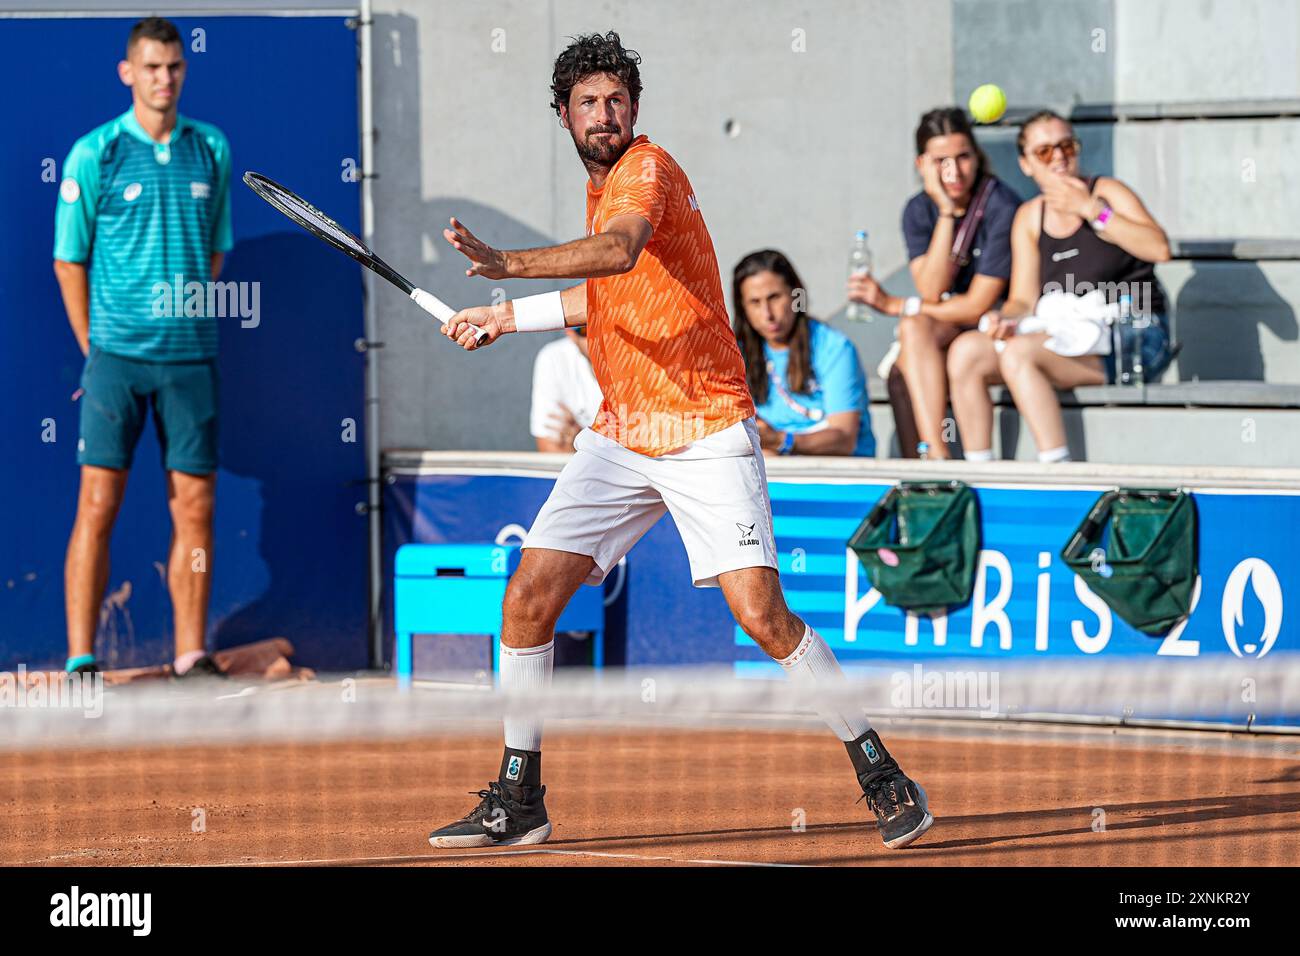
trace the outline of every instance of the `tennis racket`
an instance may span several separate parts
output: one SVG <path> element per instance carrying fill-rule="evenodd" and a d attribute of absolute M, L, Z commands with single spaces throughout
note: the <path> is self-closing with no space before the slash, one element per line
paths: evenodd
<path fill-rule="evenodd" d="M 274 208 L 309 232 L 368 268 L 400 289 L 419 306 L 445 325 L 456 312 L 430 292 L 419 288 L 385 262 L 348 230 L 314 206 L 284 186 L 258 173 L 246 172 L 243 177 L 244 183 Z M 473 325 L 476 344 L 481 345 L 490 337 L 488 332 Z"/>

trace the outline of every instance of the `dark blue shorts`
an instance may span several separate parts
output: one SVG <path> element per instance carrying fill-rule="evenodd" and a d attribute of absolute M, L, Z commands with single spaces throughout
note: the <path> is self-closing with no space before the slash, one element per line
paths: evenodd
<path fill-rule="evenodd" d="M 1157 381 L 1171 361 L 1171 342 L 1167 317 L 1161 314 L 1153 314 L 1151 318 L 1151 323 L 1142 333 L 1142 356 L 1145 382 L 1149 384 Z M 1102 356 L 1108 384 L 1116 384 L 1116 357 L 1113 353 Z M 1123 347 L 1131 350 L 1133 337 L 1137 333 L 1130 327 L 1124 327 L 1123 332 L 1124 338 Z"/>
<path fill-rule="evenodd" d="M 118 469 L 128 469 L 145 423 L 148 407 L 152 405 L 156 430 L 165 469 L 197 475 L 207 475 L 217 470 L 218 377 L 215 359 L 184 362 L 150 362 L 108 354 L 92 344 L 83 370 L 78 464 Z"/>

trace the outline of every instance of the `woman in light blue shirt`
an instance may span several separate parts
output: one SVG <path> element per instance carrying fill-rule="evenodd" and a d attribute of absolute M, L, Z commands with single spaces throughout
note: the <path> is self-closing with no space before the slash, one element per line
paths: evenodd
<path fill-rule="evenodd" d="M 875 456 L 875 441 L 870 429 L 866 381 L 855 347 L 845 335 L 806 315 L 806 290 L 789 260 L 777 250 L 761 250 L 745 256 L 734 268 L 732 291 L 734 332 L 746 364 L 747 380 L 757 408 L 761 444 L 766 454 L 838 455 Z"/>

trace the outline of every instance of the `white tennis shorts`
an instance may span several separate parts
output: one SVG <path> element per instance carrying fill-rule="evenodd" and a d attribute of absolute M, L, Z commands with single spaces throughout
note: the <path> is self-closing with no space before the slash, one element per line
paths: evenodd
<path fill-rule="evenodd" d="M 688 555 L 693 582 L 696 587 L 718 587 L 718 574 L 749 567 L 778 567 L 764 463 L 753 417 L 698 441 L 674 454 L 651 458 L 632 451 L 587 428 L 575 438 L 575 455 L 562 471 L 521 547 L 551 549 L 592 556 L 596 565 L 585 584 L 597 585 L 666 511 L 672 514 Z"/>

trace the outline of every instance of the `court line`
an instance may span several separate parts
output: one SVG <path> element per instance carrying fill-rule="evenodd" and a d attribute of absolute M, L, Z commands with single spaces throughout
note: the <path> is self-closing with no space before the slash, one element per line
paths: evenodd
<path fill-rule="evenodd" d="M 768 867 L 777 868 L 806 868 L 811 864 L 682 858 L 667 856 L 584 850 L 566 850 L 550 848 L 488 851 L 365 858 L 327 858 L 306 860 L 256 861 L 244 861 L 220 863 L 168 864 L 162 865 L 180 867 L 197 865 L 241 868 L 289 866 L 393 864 L 411 862 L 427 862 L 449 859 L 475 859 L 542 854 L 552 855 L 607 858 L 703 865 Z"/>

